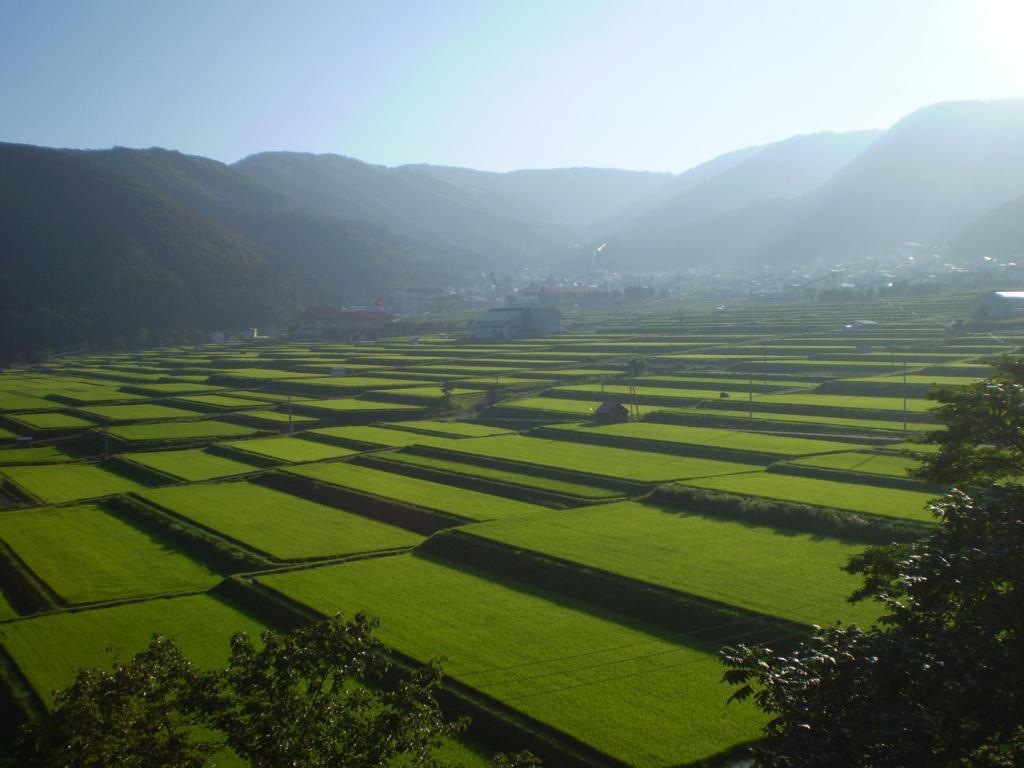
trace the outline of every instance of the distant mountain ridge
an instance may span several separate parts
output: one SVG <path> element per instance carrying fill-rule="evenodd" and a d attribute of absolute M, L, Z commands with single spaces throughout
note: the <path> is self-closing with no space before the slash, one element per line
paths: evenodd
<path fill-rule="evenodd" d="M 479 189 L 514 199 L 578 234 L 585 232 L 603 220 L 665 188 L 676 178 L 672 174 L 583 167 L 558 169 L 520 170 L 503 173 L 486 172 L 454 167 L 422 165 L 406 165 L 398 169 L 425 174 L 468 189 Z"/>
<path fill-rule="evenodd" d="M 923 108 L 897 122 L 866 150 L 803 200 L 796 223 L 779 242 L 766 246 L 767 252 L 782 253 L 795 260 L 828 253 L 843 257 L 892 248 L 911 240 L 943 250 L 976 220 L 1012 198 L 1024 193 L 1024 99 L 990 102 L 947 102 Z"/>
<path fill-rule="evenodd" d="M 570 273 L 589 269 L 658 270 L 851 258 L 892 252 L 910 241 L 961 256 L 1024 254 L 1024 99 L 986 102 L 945 102 L 915 111 L 885 131 L 810 134 L 729 152 L 676 175 L 593 168 L 572 168 L 495 173 L 432 165 L 380 166 L 338 155 L 267 151 L 230 164 L 159 148 L 80 151 L 0 144 L 0 281 L 3 291 L 0 361 L 47 346 L 171 337 L 181 332 L 288 322 L 303 305 L 367 303 L 378 295 L 401 288 L 443 289 L 490 271 L 507 275 L 526 265 Z"/>
<path fill-rule="evenodd" d="M 798 197 L 815 189 L 847 165 L 881 135 L 877 130 L 849 133 L 823 133 L 796 137 L 756 148 L 754 152 L 731 158 L 735 161 L 718 172 L 683 186 L 670 197 L 659 200 L 607 236 L 619 242 L 619 248 L 631 256 L 664 266 L 674 260 L 699 256 L 702 251 L 688 250 L 688 243 L 701 242 L 697 235 L 706 220 L 759 204 Z"/>
<path fill-rule="evenodd" d="M 94 166 L 82 154 L 17 145 L 0 145 L 0 361 L 48 347 L 111 340 L 141 343 L 155 339 L 161 331 L 244 326 L 254 318 L 276 321 L 289 298 L 269 250 L 240 236 L 154 192 Z"/>

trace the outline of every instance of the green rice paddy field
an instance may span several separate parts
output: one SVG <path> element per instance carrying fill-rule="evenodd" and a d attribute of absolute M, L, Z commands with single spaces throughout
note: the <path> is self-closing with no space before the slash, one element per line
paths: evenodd
<path fill-rule="evenodd" d="M 224 443 L 225 446 L 246 453 L 287 462 L 309 462 L 343 457 L 356 453 L 353 450 L 297 437 L 274 437 L 272 438 L 258 438 Z"/>
<path fill-rule="evenodd" d="M 852 452 L 850 453 L 840 453 L 796 459 L 792 463 L 800 465 L 854 472 L 873 474 L 895 477 L 906 477 L 909 471 L 919 466 L 920 462 L 914 459 L 896 455 L 881 453 Z"/>
<path fill-rule="evenodd" d="M 142 498 L 281 560 L 345 555 L 415 546 L 422 540 L 422 536 L 343 510 L 329 507 L 267 488 L 243 482 L 232 482 L 151 489 L 138 493 Z"/>
<path fill-rule="evenodd" d="M 873 604 L 848 605 L 845 599 L 858 585 L 858 579 L 840 570 L 849 557 L 860 552 L 864 546 L 809 534 L 704 517 L 697 508 L 691 514 L 632 502 L 621 502 L 594 506 L 520 520 L 490 522 L 466 527 L 467 533 L 565 559 L 643 581 L 801 623 L 825 625 L 839 618 L 848 623 L 871 624 L 878 612 Z"/>
<path fill-rule="evenodd" d="M 933 522 L 933 516 L 924 506 L 936 497 L 934 493 L 887 488 L 763 472 L 737 475 L 686 480 L 685 484 L 706 489 L 799 503 L 830 507 L 883 516 Z"/>
<path fill-rule="evenodd" d="M 593 486 L 509 471 L 490 467 L 421 455 L 397 452 L 383 455 L 388 461 L 431 469 L 538 489 L 566 495 L 589 499 L 600 499 L 618 496 L 619 492 Z"/>
<path fill-rule="evenodd" d="M 421 421 L 406 421 L 394 422 L 388 426 L 394 428 L 412 431 L 416 433 L 423 433 L 445 437 L 484 437 L 508 432 L 509 430 L 498 427 L 491 427 L 486 425 L 459 421 L 441 421 L 423 420 Z"/>
<path fill-rule="evenodd" d="M 94 417 L 99 420 L 108 420 L 112 422 L 143 421 L 155 421 L 169 419 L 194 418 L 196 412 L 170 406 L 155 404 L 128 404 L 126 405 L 92 406 L 80 409 L 84 413 Z"/>
<path fill-rule="evenodd" d="M 175 399 L 180 402 L 219 409 L 234 410 L 259 407 L 259 403 L 253 401 L 253 400 L 226 394 L 211 394 L 207 395 L 194 395 L 179 397 Z"/>
<path fill-rule="evenodd" d="M 73 501 L 96 498 L 132 491 L 143 487 L 138 483 L 92 464 L 55 464 L 53 465 L 17 466 L 5 467 L 0 473 L 23 491 L 47 504 L 58 504 Z"/>
<path fill-rule="evenodd" d="M 762 717 L 749 705 L 727 705 L 718 682 L 722 670 L 712 650 L 672 638 L 654 630 L 622 623 L 539 593 L 522 591 L 422 557 L 398 556 L 263 577 L 259 581 L 328 615 L 363 608 L 384 618 L 379 632 L 384 642 L 421 661 L 445 655 L 448 674 L 631 765 L 645 768 L 683 763 L 722 751 L 756 736 Z"/>
<path fill-rule="evenodd" d="M 620 437 L 672 444 L 699 446 L 704 445 L 718 448 L 758 452 L 783 456 L 796 456 L 827 453 L 855 449 L 858 445 L 825 439 L 812 439 L 763 434 L 754 432 L 634 422 L 604 426 L 578 425 L 563 427 L 566 431 L 598 435 L 610 438 Z"/>
<path fill-rule="evenodd" d="M 452 443 L 452 435 L 425 434 L 407 429 L 396 429 L 385 426 L 347 426 L 345 427 L 332 427 L 310 430 L 309 434 L 334 441 L 351 444 L 364 444 L 372 446 L 394 448 L 412 445 L 422 445 L 443 447 Z"/>
<path fill-rule="evenodd" d="M 43 464 L 68 462 L 74 459 L 55 445 L 31 448 L 16 448 L 0 449 L 0 466 L 12 464 Z"/>
<path fill-rule="evenodd" d="M 95 426 L 95 422 L 71 414 L 59 412 L 20 413 L 11 417 L 16 423 L 34 430 L 64 430 L 85 428 Z"/>
<path fill-rule="evenodd" d="M 934 451 L 909 439 L 940 427 L 927 414 L 931 400 L 907 398 L 908 423 L 903 425 L 902 371 L 915 396 L 935 384 L 969 385 L 1006 346 L 985 331 L 946 335 L 945 322 L 970 316 L 972 294 L 842 304 L 734 301 L 720 310 L 706 298 L 633 305 L 565 309 L 580 331 L 530 340 L 473 342 L 460 331 L 350 343 L 276 339 L 61 357 L 30 369 L 0 370 L 0 645 L 19 676 L 0 664 L 0 685 L 30 688 L 46 701 L 84 665 L 106 665 L 143 647 L 154 631 L 174 635 L 201 665 L 223 661 L 233 631 L 257 632 L 279 614 L 271 593 L 255 589 L 245 611 L 223 601 L 225 573 L 248 579 L 323 613 L 364 611 L 380 617 L 383 642 L 418 660 L 444 656 L 450 678 L 488 695 L 507 716 L 526 715 L 630 767 L 671 768 L 698 763 L 757 738 L 764 720 L 750 704 L 729 704 L 717 652 L 702 624 L 674 634 L 653 610 L 647 625 L 569 596 L 569 583 L 530 571 L 539 587 L 525 588 L 514 575 L 547 557 L 585 579 L 602 572 L 724 605 L 738 615 L 736 641 L 752 626 L 778 628 L 780 640 L 796 627 L 839 620 L 868 626 L 879 615 L 876 605 L 845 601 L 858 582 L 841 567 L 865 545 L 816 532 L 737 522 L 700 508 L 668 509 L 643 501 L 661 483 L 857 512 L 881 534 L 891 530 L 891 518 L 933 523 L 926 505 L 936 494 L 899 481 L 916 462 L 900 450 Z M 630 401 L 628 368 L 638 365 L 639 421 L 595 426 L 594 408 L 603 400 Z M 34 614 L 10 574 L 26 574 L 54 607 Z M 506 553 L 471 570 L 430 552 Z M 453 411 L 440 408 L 440 385 L 448 379 L 468 392 Z M 448 547 L 384 520 L 423 530 L 447 524 Z M 482 766 L 480 757 L 456 742 L 446 748 L 469 766 Z M 501 732 L 485 743 L 485 751 L 506 746 Z M 859 318 L 878 321 L 878 327 L 851 327 Z M 754 411 L 744 410 L 752 387 Z"/>
<path fill-rule="evenodd" d="M 514 435 L 508 435 L 458 442 L 444 448 L 453 454 L 466 454 L 542 466 L 643 483 L 657 483 L 693 478 L 753 471 L 758 467 L 738 463 L 669 455 L 646 451 L 636 451 L 618 448 Z"/>
<path fill-rule="evenodd" d="M 476 521 L 532 514 L 547 510 L 539 506 L 469 490 L 343 462 L 286 467 L 285 472 L 368 494 L 450 514 Z"/>
<path fill-rule="evenodd" d="M 148 595 L 169 594 L 207 589 L 220 579 L 205 567 L 95 505 L 15 511 L 0 515 L 0 537 L 31 570 L 67 603 L 97 602 Z"/>
<path fill-rule="evenodd" d="M 214 420 L 202 421 L 151 423 L 112 426 L 108 431 L 111 436 L 128 442 L 167 441 L 177 441 L 237 437 L 255 434 L 257 430 L 251 428 Z"/>
<path fill-rule="evenodd" d="M 241 630 L 255 636 L 265 628 L 261 622 L 212 596 L 196 595 L 175 598 L 159 599 L 85 611 L 59 613 L 0 624 L 0 641 L 14 659 L 36 693 L 46 702 L 52 702 L 52 691 L 70 684 L 79 668 L 97 666 L 108 669 L 115 658 L 123 661 L 146 646 L 154 632 L 175 637 L 189 656 L 199 665 L 211 667 L 225 662 L 228 656 L 230 636 Z"/>
<path fill-rule="evenodd" d="M 17 613 L 2 593 L 0 593 L 0 622 L 16 617 Z"/>
<path fill-rule="evenodd" d="M 717 419 L 730 419 L 736 422 L 736 429 L 746 428 L 759 422 L 771 421 L 788 422 L 809 425 L 818 424 L 850 428 L 861 431 L 880 430 L 894 432 L 908 431 L 913 432 L 931 432 L 937 428 L 935 424 L 911 422 L 904 423 L 898 420 L 860 419 L 829 415 L 813 416 L 776 411 L 757 410 L 750 413 L 739 411 L 716 410 L 707 408 L 672 408 L 665 411 L 671 413 L 703 417 L 712 416 Z"/>
<path fill-rule="evenodd" d="M 256 471 L 258 467 L 235 460 L 210 453 L 201 449 L 183 449 L 179 450 L 155 451 L 122 454 L 122 458 L 139 465 L 171 476 L 184 481 L 200 481 L 231 477 Z"/>
<path fill-rule="evenodd" d="M 589 418 L 600 402 L 590 399 L 571 399 L 567 397 L 546 397 L 540 396 L 520 399 L 501 404 L 500 410 L 506 412 L 519 410 L 548 412 L 561 416 L 569 420 L 576 418 Z M 657 407 L 646 405 L 640 405 L 636 407 L 642 416 L 655 411 Z"/>

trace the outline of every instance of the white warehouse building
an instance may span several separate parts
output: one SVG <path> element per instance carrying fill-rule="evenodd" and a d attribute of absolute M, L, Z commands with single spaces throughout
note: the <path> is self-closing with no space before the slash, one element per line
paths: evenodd
<path fill-rule="evenodd" d="M 509 307 L 489 310 L 471 321 L 469 326 L 470 338 L 474 340 L 495 340 L 554 335 L 561 331 L 561 314 L 559 310 L 551 307 Z"/>
<path fill-rule="evenodd" d="M 1024 291 L 997 291 L 986 295 L 980 298 L 973 308 L 973 318 L 980 320 L 986 320 L 1009 319 L 1024 314 Z"/>

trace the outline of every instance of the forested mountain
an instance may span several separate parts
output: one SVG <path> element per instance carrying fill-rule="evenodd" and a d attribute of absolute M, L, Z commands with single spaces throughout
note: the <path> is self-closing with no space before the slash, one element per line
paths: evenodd
<path fill-rule="evenodd" d="M 605 237 L 612 233 L 618 232 L 637 220 L 645 217 L 652 211 L 660 208 L 673 199 L 683 194 L 706 180 L 728 171 L 760 152 L 765 147 L 758 145 L 731 151 L 679 173 L 657 189 L 597 221 L 590 228 L 591 235 L 595 237 Z"/>
<path fill-rule="evenodd" d="M 315 214 L 347 222 L 364 222 L 401 236 L 410 237 L 439 249 L 465 249 L 479 254 L 487 268 L 493 268 L 509 262 L 548 260 L 573 237 L 571 231 L 531 203 L 483 189 L 454 184 L 412 167 L 386 168 L 341 156 L 283 152 L 269 152 L 247 157 L 232 167 L 248 177 L 287 194 L 299 206 Z"/>
<path fill-rule="evenodd" d="M 995 257 L 1019 257 L 1024 255 L 1024 194 L 1003 204 L 974 221 L 954 240 L 951 249 L 955 255 L 966 256 L 989 255 Z"/>
<path fill-rule="evenodd" d="M 598 168 L 576 168 L 533 170 L 521 170 L 504 173 L 485 172 L 453 167 L 422 165 L 409 165 L 397 170 L 424 174 L 468 190 L 483 190 L 509 198 L 538 212 L 546 218 L 570 230 L 577 236 L 587 232 L 603 220 L 646 199 L 670 185 L 679 178 L 667 173 L 650 173 Z"/>
<path fill-rule="evenodd" d="M 143 341 L 163 331 L 244 326 L 256 320 L 278 320 L 290 298 L 269 250 L 245 239 L 151 191 L 95 167 L 82 154 L 15 145 L 0 145 L 0 348 L 0 358 L 28 354 L 43 347 L 72 345 L 87 341 Z"/>
<path fill-rule="evenodd" d="M 303 305 L 369 303 L 379 294 L 406 287 L 442 289 L 489 270 L 510 274 L 523 266 L 546 266 L 564 274 L 597 268 L 634 270 L 857 257 L 886 253 L 914 241 L 961 256 L 1020 254 L 1024 243 L 1024 100 L 940 103 L 913 113 L 885 132 L 819 133 L 729 152 L 677 175 L 580 168 L 493 173 L 425 164 L 386 168 L 339 156 L 269 151 L 229 164 L 162 149 L 77 151 L 0 144 L 0 284 L 3 295 L 0 360 L 44 347 L 179 336 L 186 329 L 236 328 L 292 320 Z M 605 242 L 598 262 L 590 254 Z"/>
<path fill-rule="evenodd" d="M 888 253 L 913 241 L 942 251 L 951 248 L 961 254 L 996 245 L 991 239 L 1016 231 L 1012 209 L 996 214 L 995 209 L 1024 192 L 1024 99 L 987 102 L 948 102 L 918 110 L 880 134 L 866 132 L 804 136 L 760 148 L 749 157 L 609 231 L 603 237 L 611 244 L 605 257 L 612 263 L 629 262 L 663 268 L 730 262 L 769 263 L 805 261 L 825 257 L 838 259 Z"/>
<path fill-rule="evenodd" d="M 766 245 L 762 251 L 797 260 L 829 253 L 843 258 L 893 248 L 909 241 L 944 249 L 973 221 L 1024 191 L 1024 99 L 987 102 L 948 102 L 924 108 L 899 121 L 845 168 L 803 200 L 797 221 L 778 242 Z"/>
<path fill-rule="evenodd" d="M 818 187 L 850 162 L 878 137 L 879 132 L 865 131 L 844 134 L 826 133 L 802 136 L 747 150 L 736 162 L 715 173 L 680 187 L 667 199 L 661 199 L 615 230 L 605 234 L 614 245 L 612 256 L 617 252 L 623 256 L 662 266 L 679 261 L 691 263 L 708 255 L 720 238 L 728 238 L 735 233 L 720 229 L 720 223 L 731 221 L 732 214 L 753 206 L 749 219 L 756 221 L 764 209 L 779 212 L 787 207 L 778 202 L 794 199 Z M 760 228 L 752 226 L 746 237 L 764 236 Z"/>
<path fill-rule="evenodd" d="M 329 216 L 310 205 L 220 162 L 160 149 L 137 150 L 117 149 L 84 153 L 92 163 L 131 180 L 217 222 L 221 226 L 267 247 L 293 294 L 304 304 L 365 304 L 386 290 L 410 287 L 440 288 L 460 279 L 464 270 L 481 267 L 480 255 L 456 245 L 444 248 L 422 242 L 415 242 L 380 225 L 363 220 Z"/>

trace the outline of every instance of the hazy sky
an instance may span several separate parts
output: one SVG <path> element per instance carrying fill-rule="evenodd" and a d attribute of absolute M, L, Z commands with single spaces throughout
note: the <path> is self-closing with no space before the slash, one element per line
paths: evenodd
<path fill-rule="evenodd" d="M 415 2 L 152 0 L 101 1 L 0 0 L 0 140 L 66 147 L 162 146 L 230 161 L 266 149 L 336 152 L 388 166 L 417 161 L 494 170 L 581 165 L 677 171 L 734 148 L 816 131 L 886 127 L 908 112 L 937 100 L 1024 97 L 1024 0 L 742 0 L 582 2 L 567 0 L 426 0 Z"/>

